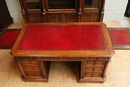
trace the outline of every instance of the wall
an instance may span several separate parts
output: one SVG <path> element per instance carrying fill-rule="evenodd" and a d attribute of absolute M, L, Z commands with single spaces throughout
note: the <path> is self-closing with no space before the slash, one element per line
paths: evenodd
<path fill-rule="evenodd" d="M 127 5 L 128 0 L 106 0 L 105 7 L 104 23 L 105 22 L 110 21 L 108 22 L 119 21 L 123 27 L 130 27 L 130 18 L 124 17 L 125 10 Z"/>
<path fill-rule="evenodd" d="M 23 18 L 21 13 L 21 9 L 20 5 L 19 0 L 5 0 L 9 10 L 11 17 L 13 17 L 13 21 L 16 23 L 20 23 L 23 22 Z"/>
<path fill-rule="evenodd" d="M 120 22 L 123 27 L 130 27 L 130 18 L 124 17 L 124 13 L 126 8 L 126 5 L 128 0 L 106 0 L 105 7 L 104 22 L 113 22 L 117 21 Z M 11 15 L 13 18 L 15 23 L 16 22 L 23 22 L 23 18 L 21 14 L 21 10 L 19 2 L 19 0 L 5 0 L 6 2 Z"/>

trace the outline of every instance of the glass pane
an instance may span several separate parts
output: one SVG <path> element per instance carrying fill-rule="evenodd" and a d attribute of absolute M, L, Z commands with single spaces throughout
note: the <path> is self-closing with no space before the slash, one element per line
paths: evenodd
<path fill-rule="evenodd" d="M 98 4 L 99 0 L 85 0 L 85 6 L 84 4 L 85 8 L 98 8 Z"/>
<path fill-rule="evenodd" d="M 30 9 L 40 9 L 40 7 L 39 0 L 26 0 L 27 8 Z"/>
<path fill-rule="evenodd" d="M 50 9 L 74 9 L 75 7 L 75 0 L 48 0 L 49 8 Z"/>

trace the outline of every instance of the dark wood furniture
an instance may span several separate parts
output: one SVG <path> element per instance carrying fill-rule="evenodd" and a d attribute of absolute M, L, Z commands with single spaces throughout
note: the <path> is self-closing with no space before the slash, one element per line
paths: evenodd
<path fill-rule="evenodd" d="M 126 17 L 130 17 L 130 1 L 128 0 L 128 2 L 126 8 L 124 15 Z"/>
<path fill-rule="evenodd" d="M 22 72 L 24 82 L 25 81 L 46 81 L 48 80 L 49 62 L 50 61 L 77 61 L 81 62 L 80 69 L 79 74 L 80 72 L 79 82 L 104 82 L 106 79 L 106 73 L 107 67 L 112 55 L 114 54 L 114 50 L 112 44 L 108 31 L 105 24 L 101 23 L 28 23 L 23 26 L 23 27 L 11 51 L 12 57 L 13 55 L 16 61 L 17 61 L 20 68 Z"/>
<path fill-rule="evenodd" d="M 22 13 L 25 23 L 29 23 L 46 22 L 102 22 L 104 13 L 104 6 L 105 0 L 18 0 L 20 1 Z"/>
<path fill-rule="evenodd" d="M 9 24 L 13 23 L 13 21 L 12 17 L 11 17 L 6 4 L 5 0 L 0 0 L 0 31 L 1 33 L 3 29 L 7 28 Z"/>

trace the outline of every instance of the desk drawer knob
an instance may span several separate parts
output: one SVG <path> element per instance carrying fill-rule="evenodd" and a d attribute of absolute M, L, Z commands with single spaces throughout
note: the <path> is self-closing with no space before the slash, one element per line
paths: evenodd
<path fill-rule="evenodd" d="M 62 60 L 62 58 L 59 59 Z"/>

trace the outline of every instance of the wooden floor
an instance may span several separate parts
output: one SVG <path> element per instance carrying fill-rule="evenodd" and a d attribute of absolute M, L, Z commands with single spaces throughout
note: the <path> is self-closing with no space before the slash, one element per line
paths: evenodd
<path fill-rule="evenodd" d="M 112 58 L 110 64 L 109 62 L 107 73 L 106 72 L 107 80 L 103 83 L 79 83 L 77 82 L 79 73 L 76 73 L 77 68 L 77 64 L 75 63 L 73 64 L 69 62 L 70 63 L 62 62 L 52 62 L 50 68 L 49 78 L 48 83 L 40 82 L 24 82 L 21 78 L 21 73 L 18 67 L 17 68 L 17 64 L 14 59 L 10 54 L 10 50 L 0 50 L 0 87 L 130 87 L 130 54 L 130 50 L 118 50 L 114 51 L 116 52 L 114 56 Z M 107 23 L 108 25 L 115 26 L 115 25 L 119 26 L 118 23 L 111 25 L 114 23 Z M 75 66 L 75 69 L 72 69 L 71 66 Z M 68 67 L 69 66 L 71 67 Z"/>

